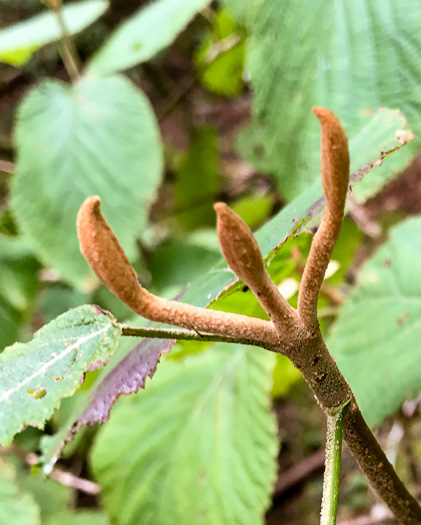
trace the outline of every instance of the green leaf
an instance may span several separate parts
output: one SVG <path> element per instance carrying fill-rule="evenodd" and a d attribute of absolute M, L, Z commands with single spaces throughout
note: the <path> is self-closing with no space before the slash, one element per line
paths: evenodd
<path fill-rule="evenodd" d="M 105 313 L 94 306 L 85 305 L 62 315 L 38 331 L 30 342 L 25 344 L 17 343 L 5 349 L 0 356 L 0 400 L 2 407 L 0 415 L 0 443 L 8 444 L 16 433 L 26 425 L 42 427 L 62 398 L 73 394 L 87 370 L 97 368 L 108 360 L 118 345 L 120 332 L 111 314 Z"/>
<path fill-rule="evenodd" d="M 192 137 L 191 146 L 176 175 L 174 194 L 178 220 L 185 229 L 195 229 L 204 226 L 215 226 L 215 214 L 213 208 L 219 186 L 219 156 L 216 133 L 212 127 L 205 127 L 196 130 Z"/>
<path fill-rule="evenodd" d="M 211 0 L 156 0 L 140 10 L 132 17 L 122 24 L 94 57 L 89 66 L 89 71 L 96 74 L 105 75 L 126 69 L 148 60 L 154 56 L 160 51 L 171 44 L 176 37 L 187 25 L 198 12 L 209 4 Z"/>
<path fill-rule="evenodd" d="M 37 273 L 40 265 L 34 258 L 27 244 L 22 238 L 10 237 L 0 235 L 0 350 L 12 343 L 19 337 L 21 326 L 28 316 L 34 301 L 38 283 Z"/>
<path fill-rule="evenodd" d="M 162 151 L 158 127 L 150 105 L 145 96 L 123 77 L 115 76 L 103 79 L 83 79 L 74 86 L 68 86 L 57 81 L 45 81 L 32 91 L 19 109 L 16 133 L 18 156 L 17 170 L 12 182 L 12 208 L 23 234 L 27 236 L 36 254 L 47 264 L 57 269 L 64 280 L 77 287 L 86 290 L 92 287 L 92 272 L 80 253 L 76 236 L 75 223 L 77 210 L 88 195 L 99 195 L 102 199 L 102 209 L 131 259 L 137 255 L 135 240 L 146 224 L 149 207 L 159 185 L 162 166 Z"/>
<path fill-rule="evenodd" d="M 228 12 L 232 15 L 236 22 L 239 24 L 245 25 L 249 18 L 251 11 L 251 6 L 252 2 L 244 2 L 244 0 L 224 0 L 223 4 Z"/>
<path fill-rule="evenodd" d="M 14 467 L 0 458 L 0 522 L 9 525 L 41 525 L 41 521 L 40 512 L 38 507 L 31 495 L 21 490 L 16 481 L 16 473 Z"/>
<path fill-rule="evenodd" d="M 74 496 L 73 489 L 61 484 L 52 478 L 45 478 L 41 472 L 35 475 L 28 474 L 26 469 L 19 477 L 19 486 L 31 495 L 34 499 L 39 507 L 42 525 L 46 523 L 48 518 L 54 519 L 68 508 L 71 504 Z M 54 522 L 63 525 L 62 521 L 58 521 Z"/>
<path fill-rule="evenodd" d="M 243 197 L 233 203 L 231 207 L 248 225 L 250 228 L 254 229 L 264 223 L 270 215 L 274 204 L 274 194 L 267 194 L 265 195 L 252 195 Z"/>
<path fill-rule="evenodd" d="M 241 36 L 237 33 L 238 29 L 226 10 L 219 10 L 212 21 L 212 29 L 205 39 L 201 47 L 196 54 L 195 58 L 195 62 L 201 76 L 201 82 L 209 91 L 226 96 L 239 96 L 244 86 L 243 78 L 244 50 L 245 46 L 244 41 Z"/>
<path fill-rule="evenodd" d="M 357 285 L 349 295 L 328 340 L 328 345 L 355 394 L 364 416 L 371 426 L 378 425 L 388 416 L 396 411 L 406 399 L 415 397 L 421 390 L 420 346 L 421 330 L 420 322 L 421 310 L 421 218 L 417 217 L 406 221 L 391 230 L 389 239 L 383 246 L 365 265 L 361 271 Z"/>
<path fill-rule="evenodd" d="M 41 442 L 42 458 L 43 467 L 45 472 L 50 472 L 61 453 L 65 440 L 73 436 L 82 425 L 89 424 L 103 423 L 108 420 L 110 410 L 117 399 L 122 395 L 128 395 L 137 391 L 141 388 L 145 388 L 146 379 L 153 376 L 162 354 L 169 351 L 174 341 L 142 338 L 123 337 L 120 341 L 118 350 L 110 359 L 105 368 L 88 391 L 79 390 L 78 395 L 73 397 L 74 405 L 68 418 L 58 432 L 52 436 L 44 436 Z M 144 326 L 150 323 L 138 315 L 129 322 L 134 326 Z"/>
<path fill-rule="evenodd" d="M 142 525 L 162 525 L 178 523 L 223 525 L 228 524 L 260 525 L 268 505 L 276 473 L 276 455 L 278 447 L 275 422 L 269 408 L 270 375 L 274 357 L 264 351 L 236 346 L 216 345 L 210 351 L 182 361 L 168 362 L 161 366 L 153 381 L 142 395 L 121 399 L 115 407 L 112 419 L 100 431 L 93 449 L 92 462 L 94 473 L 102 486 L 104 503 L 111 517 L 120 525 L 137 525 L 141 516 Z"/>
<path fill-rule="evenodd" d="M 412 0 L 404 0 L 398 5 L 390 1 L 378 0 L 338 1 L 333 3 L 327 0 L 304 0 L 300 2 L 258 0 L 251 3 L 250 35 L 246 61 L 246 70 L 250 76 L 255 95 L 253 109 L 254 120 L 253 131 L 259 134 L 258 141 L 254 141 L 257 157 L 267 170 L 276 177 L 285 196 L 290 199 L 299 193 L 318 176 L 319 152 L 319 124 L 311 113 L 311 106 L 326 106 L 337 114 L 349 135 L 353 135 L 379 107 L 400 108 L 414 132 L 419 134 L 421 118 L 421 92 L 419 81 L 421 74 L 421 62 L 414 50 L 420 47 L 421 4 Z M 383 177 L 389 177 L 405 167 L 419 149 L 419 143 L 396 155 Z"/>
<path fill-rule="evenodd" d="M 280 262 L 284 267 L 275 270 L 278 276 L 284 271 L 286 276 L 290 274 L 289 262 L 282 252 L 274 259 L 276 253 L 290 237 L 318 224 L 324 207 L 320 182 L 316 182 L 301 196 L 289 205 L 257 232 L 257 238 L 264 256 L 268 262 L 275 259 L 275 268 Z M 242 288 L 242 284 L 237 282 L 236 276 L 227 267 L 223 260 L 203 276 L 194 281 L 180 300 L 200 306 L 207 306 L 216 296 L 221 296 L 222 303 L 218 301 L 218 309 L 223 305 L 233 308 L 233 302 L 237 303 L 241 301 L 243 311 L 245 306 L 253 308 L 257 301 L 247 300 L 237 294 L 231 301 L 229 295 Z M 75 421 L 78 421 L 90 402 L 94 407 L 95 397 L 98 392 L 102 395 L 101 390 L 108 380 L 114 373 L 114 369 L 124 369 L 123 361 L 127 358 L 130 362 L 130 353 L 133 349 L 133 343 L 129 343 L 127 339 L 123 339 L 119 353 L 115 354 L 104 373 L 104 377 L 94 386 L 92 398 L 86 400 L 74 414 L 67 424 L 53 437 L 46 439 L 43 447 L 44 453 L 44 460 L 47 466 L 51 465 L 59 454 L 62 442 L 68 435 Z M 373 154 L 371 146 L 377 140 L 379 144 L 388 145 L 384 150 L 379 148 L 374 158 L 362 168 L 353 173 L 351 180 L 351 186 L 358 181 L 391 150 L 401 145 L 396 136 L 396 132 L 401 130 L 402 120 L 397 112 L 385 110 L 379 113 L 382 117 L 378 120 L 372 135 L 365 134 L 369 155 Z M 395 125 L 394 130 L 381 124 L 388 121 L 393 114 Z M 111 407 L 114 398 L 107 395 L 105 406 Z M 251 315 L 258 315 L 262 312 L 260 306 L 260 311 L 250 310 Z M 96 411 L 97 417 L 103 420 L 103 411 Z M 180 352 L 181 356 L 186 353 L 184 349 Z M 352 152 L 354 140 L 350 144 Z M 226 292 L 220 294 L 225 288 Z M 369 157 L 362 162 L 367 162 Z M 308 243 L 304 238 L 304 244 Z M 246 292 L 251 296 L 251 292 Z"/>
<path fill-rule="evenodd" d="M 173 239 L 159 247 L 152 255 L 149 267 L 152 278 L 152 282 L 150 287 L 150 291 L 157 290 L 159 295 L 164 295 L 167 297 L 173 297 L 186 287 L 186 283 L 193 281 L 203 275 L 203 272 L 211 268 L 216 262 L 220 260 L 221 254 L 215 230 L 205 230 L 203 229 L 182 238 Z"/>
<path fill-rule="evenodd" d="M 14 25 L 5 28 L 0 31 L 0 61 L 4 62 L 17 66 L 21 66 L 26 63 L 34 52 L 45 44 L 52 42 L 61 38 L 61 30 L 56 16 L 51 10 L 42 14 Z M 67 30 L 70 35 L 78 33 L 99 18 L 108 7 L 108 2 L 104 0 L 86 0 L 73 4 L 68 4 L 62 7 L 62 13 Z"/>
<path fill-rule="evenodd" d="M 289 393 L 293 385 L 302 379 L 301 372 L 295 368 L 291 361 L 284 356 L 276 353 L 276 363 L 273 376 L 274 380 L 271 393 L 273 398 L 285 398 Z"/>

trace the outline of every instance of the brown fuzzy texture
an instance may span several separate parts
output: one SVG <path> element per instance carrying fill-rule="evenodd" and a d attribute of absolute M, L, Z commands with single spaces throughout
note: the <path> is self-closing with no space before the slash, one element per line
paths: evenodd
<path fill-rule="evenodd" d="M 250 229 L 244 221 L 224 203 L 220 202 L 213 205 L 217 215 L 217 231 L 220 244 L 223 254 L 229 266 L 246 284 L 252 288 L 256 288 L 261 287 L 266 280 L 266 270 L 260 249 Z"/>
<path fill-rule="evenodd" d="M 280 335 L 284 336 L 297 325 L 298 319 L 295 311 L 282 296 L 272 281 L 266 269 L 261 251 L 253 234 L 245 222 L 225 204 L 220 202 L 215 204 L 214 208 L 217 214 L 217 231 L 220 244 L 223 254 L 229 266 L 251 289 L 272 320 Z"/>
<path fill-rule="evenodd" d="M 339 120 L 332 112 L 325 108 L 321 107 L 317 107 L 313 108 L 314 115 L 319 119 L 321 126 L 321 164 L 320 169 L 322 177 L 322 184 L 327 203 L 327 210 L 334 215 L 342 219 L 349 179 L 350 161 L 348 143 L 346 133 Z"/>
<path fill-rule="evenodd" d="M 101 201 L 98 196 L 92 196 L 87 198 L 81 206 L 77 215 L 77 227 L 80 249 L 85 258 L 103 284 L 123 302 L 131 308 L 138 304 L 139 296 L 142 291 L 135 272 L 115 235 L 101 213 L 100 205 Z"/>
<path fill-rule="evenodd" d="M 187 329 L 212 333 L 248 341 L 260 341 L 267 345 L 275 345 L 278 340 L 275 329 L 270 322 L 246 316 L 204 309 L 186 304 L 168 300 L 155 296 L 140 286 L 135 273 L 117 238 L 100 212 L 100 197 L 88 197 L 82 205 L 77 216 L 77 228 L 81 252 L 103 284 L 123 302 L 136 313 L 153 321 L 171 324 Z"/>
<path fill-rule="evenodd" d="M 322 159 L 321 166 L 323 186 L 327 201 L 326 212 L 320 227 L 314 238 L 300 288 L 298 313 L 287 303 L 269 277 L 258 245 L 247 225 L 223 203 L 214 205 L 218 216 L 218 234 L 222 250 L 229 265 L 252 290 L 273 321 L 264 321 L 247 316 L 208 310 L 154 296 L 140 286 L 133 270 L 116 237 L 100 212 L 100 199 L 92 196 L 86 200 L 78 214 L 78 233 L 82 252 L 102 282 L 135 312 L 149 319 L 207 333 L 231 337 L 233 341 L 254 344 L 286 355 L 302 373 L 321 407 L 326 413 L 350 401 L 351 405 L 344 420 L 344 439 L 375 490 L 379 493 L 401 523 L 414 525 L 421 522 L 421 509 L 399 478 L 362 417 L 350 388 L 327 349 L 317 325 L 317 298 L 342 222 L 349 174 L 349 157 L 346 135 L 337 118 L 329 110 L 315 107 L 314 111 L 322 126 Z"/>
<path fill-rule="evenodd" d="M 326 199 L 326 208 L 325 215 L 313 241 L 301 282 L 298 301 L 298 310 L 300 318 L 311 331 L 317 327 L 317 301 L 327 267 L 331 257 L 335 243 L 339 235 L 343 217 L 349 178 L 350 161 L 346 134 L 337 117 L 329 109 L 316 107 L 313 112 L 319 120 L 321 125 L 321 162 L 322 184 Z"/>

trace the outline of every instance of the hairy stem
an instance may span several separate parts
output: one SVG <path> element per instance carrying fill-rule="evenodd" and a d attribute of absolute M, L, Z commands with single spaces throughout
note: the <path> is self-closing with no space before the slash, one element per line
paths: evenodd
<path fill-rule="evenodd" d="M 295 310 L 291 307 L 272 281 L 268 273 L 259 247 L 250 229 L 242 219 L 225 204 L 220 202 L 214 205 L 217 216 L 217 230 L 219 242 L 224 256 L 229 266 L 250 288 L 272 320 L 279 333 L 286 334 L 297 324 L 298 318 Z"/>
<path fill-rule="evenodd" d="M 229 265 L 252 290 L 272 320 L 271 322 L 241 315 L 209 310 L 157 297 L 141 287 L 134 271 L 116 237 L 100 212 L 100 197 L 89 197 L 79 209 L 77 227 L 81 251 L 101 281 L 118 297 L 135 312 L 151 320 L 174 325 L 193 331 L 238 341 L 243 340 L 286 355 L 302 373 L 321 407 L 328 416 L 349 403 L 350 407 L 344 419 L 344 440 L 374 488 L 403 525 L 421 524 L 421 508 L 408 491 L 394 470 L 362 416 L 349 385 L 328 350 L 318 327 L 317 312 L 317 301 L 326 268 L 340 229 L 348 183 L 349 159 L 346 135 L 337 118 L 325 108 L 315 108 L 314 112 L 322 123 L 322 180 L 327 202 L 326 214 L 314 239 L 301 284 L 297 315 L 270 280 L 260 250 L 250 230 L 240 218 L 221 203 L 215 206 L 218 216 L 218 234 L 222 250 Z"/>
<path fill-rule="evenodd" d="M 238 339 L 260 342 L 269 345 L 275 345 L 279 339 L 272 322 L 247 316 L 214 310 L 210 310 L 175 301 L 171 301 L 151 294 L 139 284 L 136 274 L 117 238 L 100 211 L 100 197 L 93 196 L 86 199 L 79 210 L 77 218 L 77 228 L 80 246 L 82 253 L 103 284 L 123 302 L 136 313 L 152 321 L 174 325 L 189 330 L 208 333 Z"/>
<path fill-rule="evenodd" d="M 145 337 L 161 339 L 190 340 L 206 342 L 220 342 L 249 345 L 262 347 L 262 343 L 259 341 L 243 338 L 237 338 L 226 336 L 207 333 L 200 333 L 195 331 L 172 328 L 137 327 L 121 324 L 120 325 L 123 336 Z M 265 348 L 272 350 L 273 347 L 269 346 Z"/>
<path fill-rule="evenodd" d="M 344 438 L 348 447 L 375 490 L 388 506 L 398 521 L 404 525 L 416 525 L 421 523 L 421 507 L 414 497 L 410 494 L 391 464 L 364 419 L 355 401 L 353 401 L 345 417 L 344 426 Z"/>
<path fill-rule="evenodd" d="M 320 332 L 316 330 L 314 334 L 302 332 L 297 332 L 288 343 L 279 346 L 278 351 L 289 357 L 295 366 L 300 370 L 313 392 L 319 404 L 326 414 L 330 413 L 350 401 L 349 408 L 345 416 L 343 434 L 345 442 L 374 489 L 384 501 L 399 522 L 405 525 L 415 525 L 421 523 L 421 508 L 417 501 L 408 491 L 391 464 L 362 416 L 351 390 L 335 361 L 328 351 Z"/>
<path fill-rule="evenodd" d="M 339 490 L 342 444 L 343 426 L 345 413 L 348 406 L 348 402 L 345 407 L 342 407 L 332 414 L 328 414 L 327 419 L 326 446 L 325 471 L 324 475 L 323 494 L 321 516 L 320 525 L 336 525 L 336 519 Z"/>

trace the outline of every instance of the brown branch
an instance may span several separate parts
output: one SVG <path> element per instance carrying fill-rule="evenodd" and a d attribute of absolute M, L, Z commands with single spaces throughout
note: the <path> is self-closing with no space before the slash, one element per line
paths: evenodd
<path fill-rule="evenodd" d="M 66 472 L 58 469 L 54 469 L 50 475 L 57 481 L 61 484 L 67 486 L 85 493 L 91 495 L 97 495 L 101 493 L 101 488 L 98 484 L 94 482 L 77 476 L 69 472 Z"/>
<path fill-rule="evenodd" d="M 317 301 L 326 270 L 339 234 L 343 218 L 349 175 L 349 168 L 350 164 L 347 138 L 345 132 L 338 119 L 334 114 L 325 108 L 313 108 L 314 113 L 321 123 L 322 136 L 321 141 L 321 169 L 323 190 L 326 197 L 326 209 L 324 217 L 317 232 L 314 237 L 301 282 L 298 300 L 298 311 L 300 317 L 309 329 L 314 329 L 317 325 Z"/>
<path fill-rule="evenodd" d="M 391 525 L 396 522 L 396 521 L 392 514 L 388 512 L 388 515 L 380 517 L 368 516 L 363 516 L 353 519 L 345 521 L 341 521 L 338 525 Z"/>
<path fill-rule="evenodd" d="M 316 315 L 316 326 L 308 326 L 306 320 L 286 318 L 288 323 L 288 330 L 280 333 L 278 351 L 286 355 L 301 372 L 314 393 L 317 400 L 323 410 L 328 413 L 351 401 L 344 423 L 344 438 L 349 448 L 376 491 L 385 501 L 394 514 L 405 524 L 421 523 L 421 509 L 416 501 L 410 494 L 400 479 L 362 417 L 350 387 L 328 351 L 318 327 Z M 286 301 L 275 300 L 266 287 L 267 272 L 257 243 L 247 226 L 232 212 L 225 205 L 217 204 L 216 208 L 218 215 L 218 233 L 223 253 L 230 266 L 245 283 L 249 285 L 278 328 L 277 320 L 285 324 L 284 311 L 288 316 L 289 310 L 285 308 Z M 328 187 L 325 191 L 330 194 L 338 213 L 342 204 L 335 201 L 334 192 Z M 335 207 L 331 206 L 331 213 L 335 213 Z"/>
<path fill-rule="evenodd" d="M 101 491 L 101 487 L 94 482 L 77 476 L 71 473 L 56 468 L 49 474 L 61 484 L 91 495 L 98 495 Z M 26 453 L 26 451 L 14 443 L 4 449 L 4 452 L 10 452 L 29 466 L 32 467 L 39 464 L 40 458 L 39 456 L 33 453 Z"/>
<path fill-rule="evenodd" d="M 159 298 L 144 290 L 137 281 L 136 275 L 116 238 L 100 212 L 100 198 L 88 197 L 78 213 L 78 233 L 82 252 L 103 283 L 135 312 L 149 319 L 199 331 L 225 336 L 250 339 L 264 347 L 285 354 L 302 373 L 321 407 L 327 414 L 350 401 L 350 407 L 344 419 L 344 436 L 346 443 L 376 492 L 380 495 L 398 520 L 405 525 L 421 524 L 421 507 L 408 491 L 398 476 L 364 420 L 349 386 L 326 347 L 317 322 L 317 300 L 324 274 L 340 229 L 346 195 L 349 160 L 346 135 L 337 118 L 326 109 L 316 107 L 314 111 L 322 123 L 322 179 L 327 202 L 326 214 L 313 241 L 300 289 L 298 317 L 270 280 L 258 245 L 248 227 L 223 204 L 216 205 L 218 216 L 218 233 L 222 249 L 229 265 L 253 291 L 266 311 L 272 318 L 273 323 L 235 314 L 213 311 Z"/>
<path fill-rule="evenodd" d="M 14 172 L 15 168 L 14 164 L 11 162 L 4 160 L 0 159 L 0 171 L 8 174 L 12 174 Z"/>
<path fill-rule="evenodd" d="M 100 212 L 100 197 L 88 197 L 82 205 L 77 216 L 77 226 L 80 248 L 84 256 L 103 284 L 123 302 L 136 313 L 150 320 L 165 323 L 200 332 L 206 332 L 238 339 L 260 342 L 271 345 L 276 345 L 278 337 L 271 322 L 246 316 L 201 308 L 187 304 L 168 300 L 158 297 L 150 293 L 139 284 L 136 274 L 115 235 Z"/>

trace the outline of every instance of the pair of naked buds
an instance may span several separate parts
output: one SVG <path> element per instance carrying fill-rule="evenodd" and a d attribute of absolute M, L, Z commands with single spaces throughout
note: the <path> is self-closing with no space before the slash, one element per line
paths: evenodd
<path fill-rule="evenodd" d="M 225 336 L 240 341 L 246 340 L 268 346 L 279 347 L 292 331 L 314 332 L 318 328 L 317 311 L 317 300 L 327 267 L 342 224 L 349 176 L 349 157 L 347 136 L 337 117 L 329 110 L 319 107 L 312 110 L 321 123 L 321 169 L 323 189 L 326 199 L 326 211 L 320 227 L 314 237 L 300 286 L 297 311 L 289 305 L 269 276 L 259 247 L 249 227 L 224 203 L 215 204 L 218 236 L 223 254 L 229 266 L 253 292 L 272 320 L 268 321 L 242 315 L 206 309 L 179 302 L 167 300 L 150 293 L 139 284 L 136 274 L 115 235 L 100 212 L 100 197 L 88 197 L 82 205 L 77 215 L 77 230 L 82 253 L 102 283 L 134 312 L 148 319 L 200 332 Z"/>

